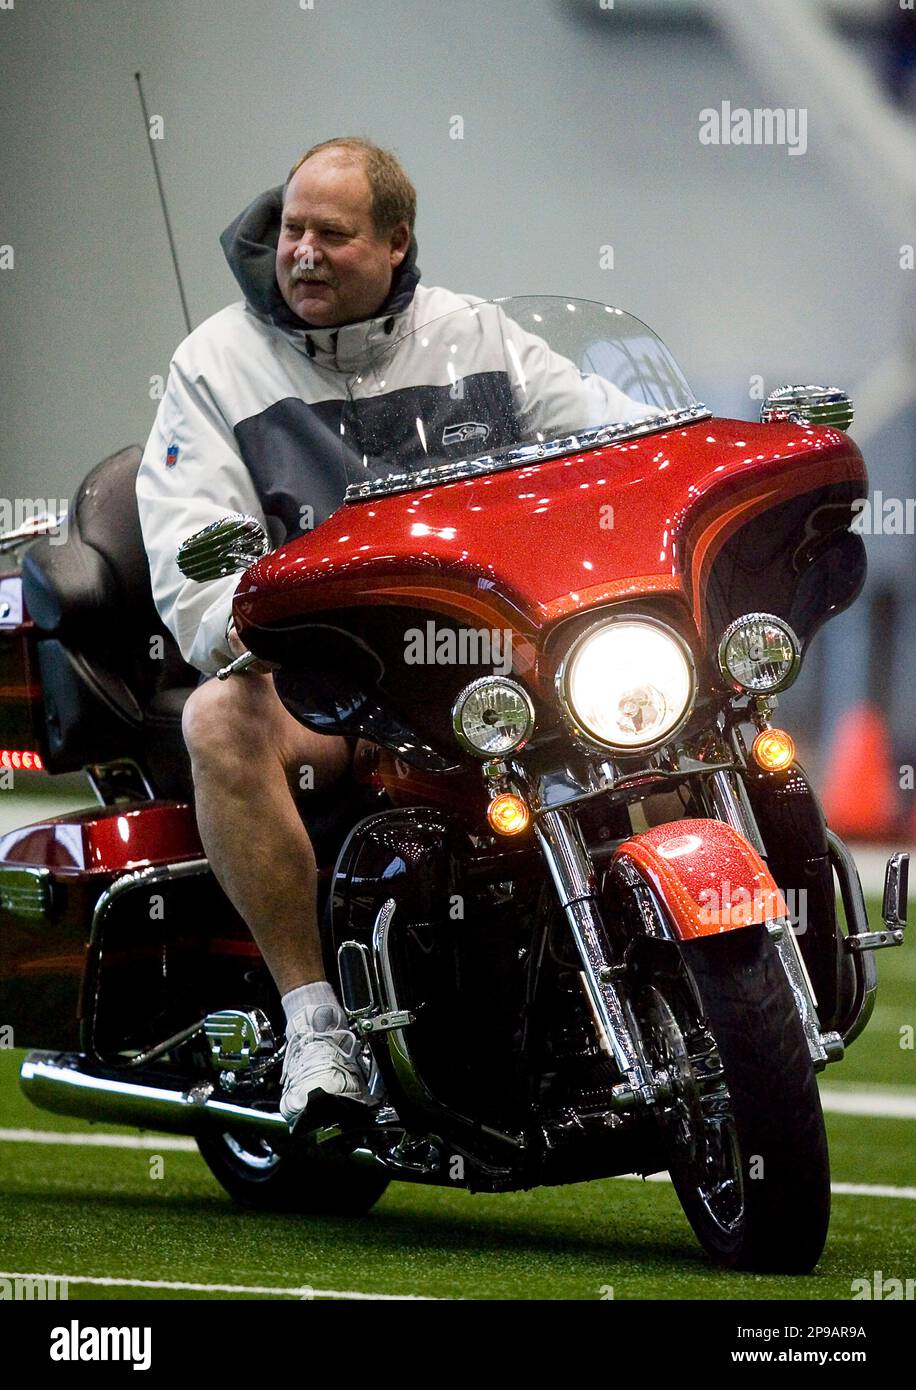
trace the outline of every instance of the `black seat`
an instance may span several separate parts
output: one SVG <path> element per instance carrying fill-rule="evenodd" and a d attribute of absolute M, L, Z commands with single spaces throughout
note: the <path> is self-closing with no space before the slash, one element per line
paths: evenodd
<path fill-rule="evenodd" d="M 49 537 L 32 543 L 23 561 L 23 591 L 28 612 L 39 631 L 37 647 L 47 727 L 45 762 L 51 772 L 73 771 L 127 757 L 139 764 L 158 797 L 193 800 L 190 760 L 180 727 L 184 703 L 198 683 L 199 673 L 186 663 L 155 610 L 134 487 L 142 453 L 133 445 L 103 460 L 87 475 L 70 509 L 66 543 L 54 545 Z M 329 787 L 296 797 L 320 863 L 332 863 L 351 825 L 387 803 L 383 792 L 353 780 L 352 774 Z"/>
<path fill-rule="evenodd" d="M 90 764 L 130 757 L 142 767 L 158 796 L 186 799 L 191 795 L 190 763 L 181 733 L 181 710 L 199 675 L 183 661 L 175 641 L 162 624 L 154 605 L 134 490 L 142 451 L 135 444 L 116 453 L 96 465 L 84 480 L 70 508 L 66 541 L 57 544 L 52 536 L 38 540 L 27 550 L 22 568 L 25 604 L 38 632 L 37 650 L 47 726 L 46 764 L 51 772 L 77 771 Z"/>

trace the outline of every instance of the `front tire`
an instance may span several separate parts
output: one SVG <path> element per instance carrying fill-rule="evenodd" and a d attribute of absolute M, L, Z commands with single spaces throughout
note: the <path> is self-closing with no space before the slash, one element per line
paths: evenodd
<path fill-rule="evenodd" d="M 681 956 L 689 974 L 650 992 L 656 998 L 645 1015 L 655 1041 L 663 1037 L 664 1063 L 675 1079 L 677 1101 L 672 1114 L 671 1177 L 685 1213 L 703 1247 L 719 1264 L 761 1272 L 808 1273 L 815 1267 L 825 1243 L 831 1207 L 827 1142 L 816 1079 L 805 1034 L 781 960 L 763 925 L 681 943 Z M 698 1082 L 695 1058 L 706 1038 L 706 1077 Z"/>

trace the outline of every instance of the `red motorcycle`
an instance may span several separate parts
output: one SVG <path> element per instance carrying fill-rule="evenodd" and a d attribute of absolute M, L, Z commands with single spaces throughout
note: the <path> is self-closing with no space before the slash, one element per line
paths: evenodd
<path fill-rule="evenodd" d="M 889 860 L 881 928 L 871 930 L 852 857 L 828 827 L 788 734 L 770 721 L 818 626 L 855 600 L 865 577 L 863 542 L 849 527 L 867 482 L 844 393 L 805 385 L 771 393 L 758 424 L 711 417 L 651 329 L 608 305 L 543 297 L 472 304 L 392 344 L 348 382 L 335 437 L 347 500 L 317 527 L 272 551 L 257 520 L 230 516 L 181 545 L 182 572 L 201 581 L 243 570 L 233 605 L 238 632 L 254 657 L 272 663 L 279 698 L 309 728 L 364 740 L 352 780 L 300 802 L 318 854 L 325 963 L 357 1033 L 372 1100 L 359 1117 L 291 1135 L 277 1108 L 284 1044 L 280 999 L 247 929 L 211 874 L 198 839 L 179 713 L 195 677 L 153 610 L 133 491 L 140 451 L 126 448 L 91 471 L 70 510 L 67 544 L 21 532 L 3 538 L 5 549 L 26 546 L 20 569 L 0 579 L 3 763 L 88 773 L 100 805 L 8 833 L 0 841 L 0 1017 L 28 1053 L 20 1082 L 33 1103 L 56 1112 L 194 1135 L 210 1168 L 235 1199 L 254 1207 L 363 1214 L 393 1179 L 494 1192 L 668 1170 L 696 1237 L 717 1262 L 758 1270 L 810 1271 L 825 1245 L 830 1197 L 827 1144 L 815 1076 L 865 1028 L 875 997 L 874 949 L 903 941 L 907 856 Z M 411 397 L 389 390 L 395 372 L 427 384 Z M 243 680 L 244 655 L 219 675 Z"/>

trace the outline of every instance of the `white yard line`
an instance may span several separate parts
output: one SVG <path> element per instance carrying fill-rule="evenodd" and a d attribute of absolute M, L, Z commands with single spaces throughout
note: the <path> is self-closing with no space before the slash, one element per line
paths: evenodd
<path fill-rule="evenodd" d="M 884 1184 L 859 1184 L 836 1182 L 831 1184 L 831 1192 L 835 1195 L 865 1196 L 876 1198 L 893 1198 L 907 1200 L 916 1200 L 916 1187 L 897 1187 Z M 643 1181 L 650 1183 L 670 1183 L 670 1176 L 666 1172 L 650 1174 L 644 1180 L 640 1174 L 630 1174 L 616 1175 L 614 1180 Z"/>
<path fill-rule="evenodd" d="M 870 1088 L 854 1087 L 843 1089 L 827 1086 L 820 1091 L 823 1110 L 828 1113 L 899 1119 L 916 1119 L 916 1092 L 903 1090 L 899 1091 L 889 1088 L 885 1091 Z"/>
<path fill-rule="evenodd" d="M 21 1129 L 0 1129 L 0 1142 L 106 1147 L 153 1151 L 157 1150 L 195 1152 L 197 1147 L 193 1139 L 173 1136 L 93 1134 L 79 1134 Z M 822 1098 L 825 1110 L 833 1109 L 840 1113 L 902 1118 L 916 1118 L 916 1097 L 851 1090 L 846 1093 L 829 1093 Z M 883 1184 L 860 1184 L 836 1182 L 830 1185 L 833 1194 L 916 1200 L 916 1188 Z M 620 1180 L 670 1183 L 668 1173 L 655 1173 L 643 1180 L 639 1174 L 616 1175 Z M 368 1295 L 315 1290 L 314 1297 L 376 1297 Z M 149 1287 L 202 1288 L 227 1291 L 231 1286 L 210 1286 L 153 1284 Z M 248 1292 L 273 1292 L 290 1296 L 305 1297 L 295 1290 L 269 1289 L 249 1289 Z M 84 1281 L 121 1284 L 128 1281 L 110 1280 Z M 838 1098 L 841 1103 L 834 1106 L 831 1102 Z M 404 1295 L 409 1298 L 422 1296 Z"/>
<path fill-rule="evenodd" d="M 120 1135 L 105 1133 L 71 1133 L 48 1130 L 16 1129 L 0 1129 L 0 1142 L 9 1142 L 148 1150 L 157 1151 L 180 1151 L 197 1152 L 197 1143 L 192 1139 L 178 1136 L 145 1134 L 139 1135 Z"/>
<path fill-rule="evenodd" d="M 916 1200 L 916 1187 L 897 1187 L 880 1184 L 875 1185 L 847 1183 L 831 1183 L 831 1192 L 836 1195 L 864 1196 Z"/>
<path fill-rule="evenodd" d="M 35 1274 L 0 1271 L 0 1278 L 10 1280 L 44 1280 L 105 1287 L 124 1287 L 189 1292 L 262 1294 L 306 1299 L 323 1298 L 368 1301 L 432 1301 L 426 1296 L 411 1294 L 390 1294 L 320 1289 L 309 1286 L 294 1287 L 252 1286 L 225 1284 L 210 1284 L 176 1281 L 121 1279 L 110 1277 L 95 1277 L 65 1274 Z"/>

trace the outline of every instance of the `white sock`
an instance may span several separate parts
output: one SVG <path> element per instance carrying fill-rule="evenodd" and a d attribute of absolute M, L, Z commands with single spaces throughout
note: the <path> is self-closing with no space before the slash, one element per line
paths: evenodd
<path fill-rule="evenodd" d="M 281 1000 L 287 1021 L 286 1034 L 288 1039 L 296 1032 L 302 1032 L 306 1027 L 318 1031 L 328 1031 L 332 1029 L 344 1030 L 348 1027 L 346 1016 L 330 983 L 324 980 L 298 987 L 284 994 Z M 320 1009 L 326 1010 L 316 1020 L 316 1012 Z"/>

